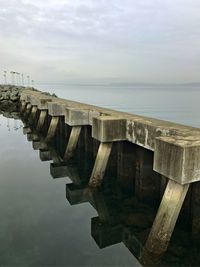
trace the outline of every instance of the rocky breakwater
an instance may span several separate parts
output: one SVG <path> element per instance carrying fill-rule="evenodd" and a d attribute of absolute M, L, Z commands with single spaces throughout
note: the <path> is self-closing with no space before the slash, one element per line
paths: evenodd
<path fill-rule="evenodd" d="M 0 110 L 3 111 L 15 112 L 19 110 L 19 102 L 21 91 L 25 88 L 21 86 L 5 85 L 0 85 Z"/>

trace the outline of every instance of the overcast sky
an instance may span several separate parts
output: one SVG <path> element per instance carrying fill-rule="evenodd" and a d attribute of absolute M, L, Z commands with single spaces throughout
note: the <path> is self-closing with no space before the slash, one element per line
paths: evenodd
<path fill-rule="evenodd" d="M 30 74 L 38 82 L 83 82 L 87 81 L 110 82 L 200 82 L 200 0 L 32 0 L 0 0 L 0 70 L 13 70 Z"/>

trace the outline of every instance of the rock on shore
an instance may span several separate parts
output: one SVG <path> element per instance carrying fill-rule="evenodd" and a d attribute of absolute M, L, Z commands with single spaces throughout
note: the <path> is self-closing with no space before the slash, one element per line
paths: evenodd
<path fill-rule="evenodd" d="M 20 92 L 25 88 L 21 86 L 5 85 L 0 85 L 0 110 L 5 111 L 17 111 L 19 106 Z"/>

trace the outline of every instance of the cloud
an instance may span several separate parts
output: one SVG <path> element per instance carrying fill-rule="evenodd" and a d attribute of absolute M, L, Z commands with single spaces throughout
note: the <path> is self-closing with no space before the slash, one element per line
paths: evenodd
<path fill-rule="evenodd" d="M 131 80 L 152 81 L 156 82 L 157 80 L 175 82 L 179 80 L 184 81 L 198 80 L 200 63 L 200 38 L 199 34 L 200 22 L 200 4 L 198 0 L 169 0 L 165 1 L 159 0 L 112 0 L 108 1 L 102 0 L 73 0 L 33 0 L 12 0 L 8 1 L 0 0 L 1 7 L 0 12 L 0 52 L 2 68 L 8 68 L 27 69 L 35 75 L 36 79 L 45 79 L 64 80 L 70 77 L 90 78 L 102 79 L 109 77 L 116 77 L 120 80 L 127 79 Z M 185 75 L 190 65 L 190 71 L 187 76 Z M 41 75 L 40 69 L 44 70 Z"/>

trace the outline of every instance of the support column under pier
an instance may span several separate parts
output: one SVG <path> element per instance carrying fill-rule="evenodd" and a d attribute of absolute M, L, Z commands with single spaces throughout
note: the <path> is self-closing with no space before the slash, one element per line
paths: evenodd
<path fill-rule="evenodd" d="M 179 136 L 171 136 L 169 137 L 159 137 L 155 139 L 154 159 L 153 168 L 155 171 L 168 178 L 168 182 L 159 208 L 143 252 L 141 258 L 143 265 L 149 265 L 153 263 L 149 260 L 161 258 L 162 254 L 166 251 L 178 217 L 190 185 L 193 181 L 199 180 L 200 166 L 200 142 L 194 138 Z"/>
<path fill-rule="evenodd" d="M 36 115 L 38 108 L 37 110 L 37 106 L 32 106 L 32 107 L 29 119 L 31 123 L 33 123 L 34 124 L 36 120 Z"/>
<path fill-rule="evenodd" d="M 70 159 L 74 154 L 78 141 L 80 134 L 81 130 L 81 126 L 73 126 L 71 130 L 71 131 L 69 139 L 65 152 L 63 159 L 66 161 Z"/>
<path fill-rule="evenodd" d="M 41 110 L 40 113 L 38 122 L 36 128 L 37 132 L 38 130 L 39 132 L 44 125 L 45 120 L 47 115 L 47 110 Z"/>
<path fill-rule="evenodd" d="M 92 125 L 92 137 L 96 139 L 101 142 L 98 150 L 95 162 L 89 183 L 89 186 L 93 187 L 97 187 L 101 185 L 106 169 L 107 165 L 111 152 L 113 142 L 120 141 L 122 141 L 126 139 L 126 120 L 117 117 L 109 116 L 100 116 L 96 118 L 93 118 Z"/>
<path fill-rule="evenodd" d="M 30 103 L 27 103 L 25 110 L 24 117 L 26 119 L 28 119 L 32 106 Z"/>
<path fill-rule="evenodd" d="M 51 120 L 48 130 L 46 138 L 46 142 L 49 142 L 54 138 L 57 126 L 59 121 L 59 117 L 55 116 L 57 117 L 52 117 Z"/>
<path fill-rule="evenodd" d="M 27 101 L 23 100 L 21 102 L 20 108 L 20 112 L 23 113 L 26 107 L 26 102 Z"/>
<path fill-rule="evenodd" d="M 112 146 L 112 142 L 107 142 L 109 143 L 102 143 L 100 144 L 96 159 L 93 169 L 90 179 L 89 184 L 90 187 L 97 187 L 101 185 L 104 175 L 108 161 L 111 152 Z"/>
<path fill-rule="evenodd" d="M 149 265 L 149 260 L 153 261 L 152 260 L 152 255 L 154 255 L 156 259 L 160 257 L 167 249 L 172 234 L 178 217 L 186 195 L 189 188 L 189 184 L 181 185 L 174 181 L 169 180 L 166 188 L 159 208 L 155 219 L 149 235 L 145 245 L 144 250 L 141 256 L 141 262 L 145 265 Z"/>

